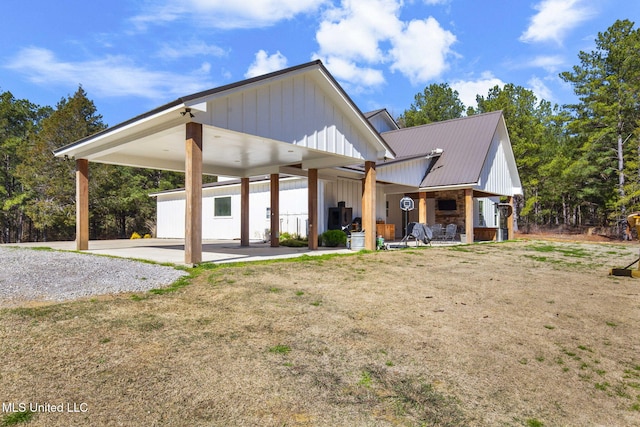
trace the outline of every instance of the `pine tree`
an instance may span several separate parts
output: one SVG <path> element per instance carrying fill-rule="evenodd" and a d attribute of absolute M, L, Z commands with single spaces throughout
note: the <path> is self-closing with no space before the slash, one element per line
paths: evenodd
<path fill-rule="evenodd" d="M 409 127 L 452 119 L 461 117 L 465 109 L 464 104 L 460 101 L 458 92 L 450 88 L 446 82 L 441 84 L 432 84 L 425 88 L 423 92 L 416 94 L 414 98 L 415 102 L 399 117 L 398 122 L 404 127 Z"/>
<path fill-rule="evenodd" d="M 16 169 L 22 161 L 21 154 L 30 137 L 36 132 L 41 119 L 50 113 L 50 109 L 38 107 L 26 100 L 18 100 L 9 92 L 0 93 L 0 228 L 0 243 L 21 242 L 24 238 L 23 233 L 28 219 L 24 209 L 27 194 L 22 183 L 16 174 Z"/>
<path fill-rule="evenodd" d="M 638 101 L 640 40 L 639 31 L 633 29 L 634 24 L 628 20 L 617 20 L 605 33 L 599 33 L 596 39 L 596 50 L 589 52 L 580 52 L 578 56 L 581 64 L 573 67 L 571 72 L 560 73 L 561 78 L 572 84 L 580 103 L 567 106 L 574 113 L 574 119 L 570 124 L 570 129 L 581 143 L 581 158 L 577 161 L 583 172 L 584 186 L 591 190 L 592 201 L 605 211 L 606 216 L 610 219 L 617 219 L 619 223 L 625 218 L 630 203 L 638 203 L 637 194 L 634 201 L 627 196 L 628 161 L 637 168 L 639 151 L 638 144 L 629 143 L 633 135 L 637 131 L 639 107 Z"/>
<path fill-rule="evenodd" d="M 52 113 L 42 121 L 42 129 L 30 139 L 29 144 L 23 147 L 22 154 L 23 162 L 16 168 L 16 174 L 24 185 L 27 195 L 25 210 L 31 219 L 38 233 L 34 238 L 38 240 L 59 239 L 73 239 L 75 231 L 75 165 L 73 161 L 54 157 L 52 153 L 55 149 L 97 132 L 105 128 L 101 116 L 96 113 L 95 105 L 88 99 L 84 90 L 80 86 L 73 96 L 61 99 Z"/>
<path fill-rule="evenodd" d="M 539 101 L 532 91 L 513 84 L 505 84 L 503 88 L 496 86 L 490 89 L 487 96 L 477 96 L 477 109 L 472 108 L 468 109 L 468 114 L 484 113 L 501 110 L 505 119 L 524 191 L 524 198 L 516 200 L 516 206 L 519 218 L 524 221 L 525 227 L 542 223 L 550 223 L 553 215 L 549 205 L 545 201 L 545 187 L 541 184 L 547 178 L 541 175 L 541 166 L 545 164 L 549 145 L 553 146 L 557 130 L 554 126 L 552 106 L 546 101 Z"/>

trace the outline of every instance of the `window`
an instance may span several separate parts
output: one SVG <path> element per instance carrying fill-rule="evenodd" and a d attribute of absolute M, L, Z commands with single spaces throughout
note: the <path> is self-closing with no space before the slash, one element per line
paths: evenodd
<path fill-rule="evenodd" d="M 226 197 L 220 197 L 214 198 L 214 217 L 231 217 L 231 196 Z"/>
<path fill-rule="evenodd" d="M 482 227 L 486 227 L 486 223 L 484 217 L 484 200 L 479 200 L 478 203 L 478 208 L 479 226 Z"/>

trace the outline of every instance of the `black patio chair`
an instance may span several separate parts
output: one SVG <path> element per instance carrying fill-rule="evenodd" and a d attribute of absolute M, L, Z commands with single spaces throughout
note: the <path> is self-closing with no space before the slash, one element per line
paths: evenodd
<path fill-rule="evenodd" d="M 413 222 L 407 225 L 406 235 L 402 238 L 401 242 L 404 242 L 406 247 L 409 239 L 414 237 L 416 244 L 416 248 L 418 245 L 418 241 L 421 241 L 425 244 L 430 244 L 433 236 L 432 231 L 429 227 L 424 224 Z"/>

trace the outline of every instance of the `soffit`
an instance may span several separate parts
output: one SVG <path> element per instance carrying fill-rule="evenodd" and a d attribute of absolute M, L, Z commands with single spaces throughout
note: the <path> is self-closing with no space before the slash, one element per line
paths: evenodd
<path fill-rule="evenodd" d="M 352 164 L 363 159 L 322 149 L 310 148 L 271 138 L 267 135 L 256 135 L 211 125 L 211 111 L 207 112 L 207 101 L 265 85 L 277 79 L 286 79 L 303 74 L 308 75 L 349 120 L 351 125 L 364 139 L 376 157 L 394 156 L 385 142 L 329 74 L 321 63 L 317 61 L 272 74 L 185 97 L 92 136 L 56 150 L 54 154 L 59 157 L 83 158 L 93 162 L 178 171 L 185 171 L 185 153 L 186 123 L 192 121 L 203 125 L 203 173 L 216 175 L 245 176 L 278 172 L 279 168 L 291 165 L 301 165 L 303 169 L 338 167 Z"/>

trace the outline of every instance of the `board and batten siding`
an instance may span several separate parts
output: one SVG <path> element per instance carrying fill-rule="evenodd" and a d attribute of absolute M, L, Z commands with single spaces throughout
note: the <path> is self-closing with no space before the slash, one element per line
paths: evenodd
<path fill-rule="evenodd" d="M 240 184 L 234 184 L 203 189 L 203 239 L 240 239 Z M 281 232 L 296 233 L 306 237 L 308 216 L 307 205 L 307 185 L 306 178 L 299 179 L 284 179 L 280 181 L 279 207 L 280 213 Z M 184 238 L 185 192 L 174 192 L 157 195 L 157 238 Z M 270 205 L 269 181 L 251 183 L 249 199 L 250 211 L 250 238 L 254 240 L 263 240 L 270 227 L 270 221 L 267 215 L 267 209 Z M 231 197 L 231 215 L 227 217 L 214 217 L 214 200 L 219 197 Z"/>
<path fill-rule="evenodd" d="M 240 235 L 240 184 L 231 184 L 203 189 L 203 239 L 238 239 Z M 280 180 L 279 210 L 280 214 L 280 231 L 306 236 L 308 224 L 308 183 L 306 178 L 289 178 Z M 320 180 L 318 187 L 318 233 L 327 231 L 327 213 L 329 207 L 335 207 L 339 201 L 345 201 L 346 205 L 353 208 L 353 217 L 361 217 L 362 189 L 362 181 L 355 179 L 338 178 L 330 181 Z M 185 193 L 181 191 L 157 195 L 157 238 L 184 238 Z M 263 240 L 269 231 L 270 221 L 266 209 L 270 207 L 270 183 L 266 181 L 251 182 L 249 191 L 250 217 L 250 240 Z M 231 215 L 227 217 L 214 217 L 214 200 L 218 197 L 231 197 Z M 378 183 L 376 193 L 376 219 L 385 220 L 386 202 L 383 185 Z"/>
<path fill-rule="evenodd" d="M 331 207 L 337 207 L 339 202 L 345 201 L 345 207 L 351 207 L 353 217 L 362 217 L 362 180 L 339 178 L 335 181 L 328 181 L 324 183 L 324 201 L 325 211 Z M 386 207 L 384 188 L 381 184 L 377 184 L 376 189 L 376 219 L 384 220 Z M 327 219 L 325 216 L 322 230 L 326 230 L 327 226 Z"/>
<path fill-rule="evenodd" d="M 325 151 L 358 159 L 377 159 L 377 154 L 367 142 L 365 136 L 352 124 L 348 117 L 317 83 L 314 78 L 308 75 L 299 75 L 292 78 L 265 83 L 258 87 L 248 87 L 208 101 L 207 106 L 208 116 L 207 121 L 210 125 L 284 142 L 307 148 Z"/>
<path fill-rule="evenodd" d="M 157 209 L 156 216 L 156 237 L 161 238 L 185 238 L 185 208 L 186 204 L 184 192 L 160 194 L 156 198 Z"/>
<path fill-rule="evenodd" d="M 308 207 L 307 197 L 308 193 L 306 178 L 280 179 L 279 190 L 280 233 L 297 234 L 304 237 L 307 235 Z M 249 220 L 250 224 L 250 239 L 261 240 L 265 238 L 270 228 L 270 219 L 267 215 L 267 210 L 270 206 L 270 183 L 266 181 L 250 184 Z M 233 195 L 238 202 L 237 236 L 240 232 L 240 196 L 239 191 Z M 211 229 L 211 235 L 215 234 L 217 230 Z"/>
<path fill-rule="evenodd" d="M 481 171 L 480 178 L 478 184 L 474 189 L 487 192 L 501 195 L 510 196 L 514 193 L 513 177 L 507 159 L 505 143 L 507 137 L 504 132 L 498 131 L 494 136 L 485 162 Z"/>
<path fill-rule="evenodd" d="M 413 187 L 418 187 L 422 181 L 425 175 L 425 172 L 429 164 L 430 160 L 423 157 L 418 158 L 400 162 L 394 162 L 387 165 L 383 164 L 378 165 L 376 169 L 377 177 L 378 180 L 396 184 L 406 185 Z"/>
<path fill-rule="evenodd" d="M 369 120 L 373 127 L 380 133 L 390 131 L 397 130 L 397 127 L 391 125 L 388 120 L 384 115 L 379 114 L 370 118 Z"/>
<path fill-rule="evenodd" d="M 484 227 L 493 228 L 498 227 L 498 221 L 496 208 L 496 204 L 500 201 L 500 197 L 483 197 L 474 199 L 474 227 Z"/>

